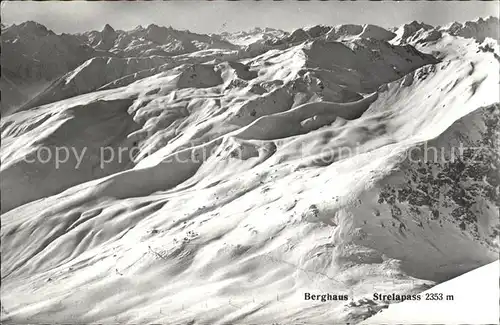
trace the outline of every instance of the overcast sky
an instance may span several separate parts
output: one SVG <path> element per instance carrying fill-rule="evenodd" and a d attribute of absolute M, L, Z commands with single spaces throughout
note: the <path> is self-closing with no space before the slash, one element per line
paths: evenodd
<path fill-rule="evenodd" d="M 427 1 L 383 2 L 354 1 L 344 2 L 329 1 L 325 2 L 314 1 L 310 2 L 283 1 L 279 2 L 263 1 L 210 1 L 129 2 L 93 1 L 38 1 L 3 1 L 1 17 L 4 24 L 19 23 L 29 20 L 37 21 L 58 33 L 71 33 L 92 30 L 101 30 L 107 22 L 116 29 L 132 29 L 139 25 L 147 26 L 152 23 L 200 33 L 216 33 L 224 31 L 232 31 L 247 30 L 256 27 L 271 27 L 291 31 L 299 27 L 321 24 L 330 25 L 349 23 L 360 24 L 369 23 L 387 27 L 391 27 L 415 20 L 434 25 L 442 25 L 455 21 L 461 22 L 491 15 L 498 16 L 499 8 L 499 1 L 441 1 L 431 2 Z"/>

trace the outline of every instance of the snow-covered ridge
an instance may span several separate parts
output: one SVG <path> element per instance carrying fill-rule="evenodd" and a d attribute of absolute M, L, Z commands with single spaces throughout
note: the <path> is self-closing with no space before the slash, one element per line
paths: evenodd
<path fill-rule="evenodd" d="M 96 48 L 112 52 L 121 57 L 149 56 L 153 55 L 170 56 L 188 53 L 206 49 L 236 49 L 236 46 L 226 41 L 222 40 L 220 36 L 215 34 L 209 35 L 198 34 L 185 31 L 176 30 L 170 27 L 164 27 L 152 24 L 145 28 L 140 26 L 130 31 L 115 31 L 110 25 L 106 25 L 102 31 L 92 31 L 78 35 L 81 39 L 86 41 L 92 46 Z"/>
<path fill-rule="evenodd" d="M 396 36 L 391 42 L 398 44 L 405 43 L 414 44 L 424 42 L 430 42 L 435 41 L 441 38 L 443 33 L 466 38 L 473 39 L 480 43 L 484 41 L 487 38 L 492 38 L 498 42 L 500 25 L 498 17 L 491 16 L 485 19 L 479 17 L 477 20 L 464 22 L 465 23 L 454 22 L 446 26 L 440 27 L 436 27 L 420 22 L 414 21 L 409 24 L 405 24 L 401 26 L 395 31 Z"/>

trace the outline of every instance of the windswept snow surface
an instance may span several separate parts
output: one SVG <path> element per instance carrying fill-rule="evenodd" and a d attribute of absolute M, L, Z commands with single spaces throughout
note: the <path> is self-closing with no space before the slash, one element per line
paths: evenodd
<path fill-rule="evenodd" d="M 15 107 L 1 119 L 2 323 L 115 323 L 214 324 L 329 323 L 361 322 L 388 305 L 370 300 L 374 292 L 413 294 L 497 260 L 499 251 L 499 52 L 497 40 L 477 26 L 491 20 L 477 20 L 463 32 L 413 23 L 391 32 L 373 25 L 312 26 L 289 33 L 268 29 L 221 35 L 200 35 L 154 25 L 118 32 L 108 25 L 102 30 L 66 37 L 95 53 L 73 66 L 50 74 L 51 85 L 25 105 Z M 39 41 L 29 33 L 39 33 L 58 40 L 40 25 L 2 27 L 30 48 Z M 348 295 L 348 300 L 305 300 L 305 293 Z"/>
<path fill-rule="evenodd" d="M 439 301 L 433 300 L 409 301 L 393 305 L 359 324 L 361 325 L 378 324 L 394 324 L 398 323 L 415 324 L 496 324 L 500 318 L 499 309 L 499 303 L 500 299 L 498 287 L 494 284 L 498 282 L 500 276 L 499 272 L 500 262 L 496 261 L 436 286 L 421 293 L 422 299 L 426 297 L 435 297 L 439 300 L 440 294 L 444 294 L 444 299 Z M 453 299 L 446 299 L 448 295 L 453 295 Z"/>

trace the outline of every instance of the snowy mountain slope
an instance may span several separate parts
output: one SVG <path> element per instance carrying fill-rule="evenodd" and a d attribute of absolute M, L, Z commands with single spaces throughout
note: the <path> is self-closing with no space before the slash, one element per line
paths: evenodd
<path fill-rule="evenodd" d="M 491 43 L 493 52 L 482 49 L 485 44 L 444 33 L 436 40 L 415 41 L 416 47 L 359 36 L 365 29 L 337 42 L 320 38 L 262 47 L 257 50 L 203 50 L 169 58 L 173 61 L 135 72 L 94 91 L 9 115 L 1 119 L 2 237 L 2 321 L 136 323 L 337 323 L 362 321 L 384 306 L 369 303 L 375 287 L 381 293 L 418 293 L 435 284 L 498 259 L 498 140 L 499 97 L 497 48 Z M 80 152 L 88 146 L 80 167 L 75 170 L 76 157 L 55 169 L 54 163 L 24 162 L 44 146 L 53 151 L 65 144 Z M 481 159 L 473 160 L 468 151 L 454 163 L 422 155 L 426 145 L 449 152 L 460 144 L 481 148 Z M 108 146 L 134 154 L 121 162 L 109 156 L 99 157 L 99 147 Z M 348 300 L 304 300 L 305 293 L 348 295 Z M 65 80 L 88 80 L 94 74 L 81 70 Z M 324 29 L 303 28 L 305 34 L 324 35 Z M 108 43 L 96 33 L 92 45 Z M 371 27 L 371 32 L 379 36 L 380 29 Z"/>
<path fill-rule="evenodd" d="M 369 38 L 373 39 L 389 41 L 395 37 L 394 33 L 378 26 L 368 24 L 364 25 L 343 25 L 337 26 L 333 28 L 325 35 L 328 40 L 344 40 L 356 38 Z"/>
<path fill-rule="evenodd" d="M 155 56 L 151 57 L 131 58 L 124 59 L 118 58 L 95 57 L 87 61 L 77 68 L 59 79 L 43 92 L 21 107 L 22 110 L 93 91 L 105 85 L 108 90 L 112 84 L 123 86 L 130 82 L 123 83 L 124 80 L 136 79 L 135 74 L 140 72 L 140 78 L 172 68 L 183 63 L 203 63 L 214 59 L 219 62 L 243 58 L 249 55 L 243 51 L 223 51 L 197 53 L 197 57 L 185 56 L 177 56 L 175 60 L 168 57 Z M 328 51 L 333 50 L 335 43 L 320 41 L 315 41 L 305 45 L 296 45 L 307 53 L 318 53 L 318 57 L 311 57 L 308 64 L 315 68 L 321 68 L 332 71 L 331 64 L 351 70 L 355 64 L 357 70 L 373 69 L 372 76 L 368 76 L 367 73 L 361 73 L 358 78 L 367 79 L 367 83 L 372 82 L 379 83 L 380 81 L 370 81 L 375 76 L 387 74 L 387 62 L 380 64 L 382 60 L 391 61 L 397 74 L 391 78 L 397 77 L 420 63 L 425 56 L 417 57 L 409 47 L 404 48 L 392 47 L 388 43 L 375 41 L 364 43 L 353 41 L 352 46 L 357 53 L 360 48 L 358 57 L 352 57 L 348 52 L 348 46 L 338 43 L 339 48 L 346 48 L 341 56 L 353 62 L 320 62 Z M 379 69 L 384 71 L 376 71 L 373 62 L 380 63 Z M 372 62 L 366 67 L 358 67 L 366 62 Z M 407 65 L 411 60 L 415 60 L 414 64 Z M 318 64 L 310 64 L 319 59 Z M 401 61 L 403 58 L 408 62 Z M 378 54 L 381 50 L 383 54 Z M 430 57 L 426 58 L 430 62 Z"/>
<path fill-rule="evenodd" d="M 0 85 L 4 91 L 4 99 L 2 103 L 2 112 L 6 114 L 24 104 L 24 109 L 95 90 L 105 84 L 139 71 L 158 66 L 168 61 L 171 56 L 212 49 L 237 50 L 239 47 L 221 39 L 218 35 L 203 35 L 161 27 L 153 24 L 145 28 L 140 27 L 128 32 L 114 30 L 110 25 L 106 25 L 102 31 L 94 31 L 78 35 L 56 34 L 40 24 L 29 21 L 18 25 L 13 25 L 2 28 L 2 75 L 7 77 L 2 77 Z M 101 73 L 93 76 L 89 86 L 88 76 L 80 76 L 86 82 L 75 81 L 68 86 L 65 74 L 72 76 L 81 72 L 86 73 L 90 70 Z"/>
<path fill-rule="evenodd" d="M 431 30 L 436 30 L 432 26 L 421 22 L 415 21 L 410 22 L 412 23 L 405 24 L 399 27 L 395 31 L 395 36 L 392 41 L 396 43 L 411 43 L 412 40 L 422 38 L 422 35 Z"/>
<path fill-rule="evenodd" d="M 2 68 L 22 78 L 31 79 L 44 78 L 50 80 L 72 69 L 85 60 L 97 55 L 96 52 L 89 47 L 79 43 L 75 36 L 66 34 L 57 35 L 40 24 L 31 21 L 17 25 L 12 25 L 2 30 Z"/>
<path fill-rule="evenodd" d="M 495 324 L 499 321 L 498 301 L 500 300 L 498 288 L 491 284 L 497 282 L 499 278 L 499 263 L 496 261 L 451 280 L 438 285 L 421 293 L 423 300 L 427 294 L 438 299 L 442 293 L 445 300 L 415 301 L 408 301 L 390 306 L 389 308 L 359 324 L 405 323 L 434 324 L 442 323 L 453 324 L 473 323 L 478 324 Z M 446 300 L 447 295 L 452 295 L 454 300 Z"/>
<path fill-rule="evenodd" d="M 130 75 L 162 65 L 169 60 L 162 57 L 134 58 L 129 58 L 95 57 L 86 61 L 78 67 L 55 81 L 46 89 L 31 100 L 22 106 L 20 110 L 24 110 L 35 107 L 94 91 L 107 84 L 123 77 Z"/>
<path fill-rule="evenodd" d="M 75 68 L 88 59 L 100 55 L 109 55 L 102 52 L 98 52 L 80 41 L 73 35 L 66 34 L 58 35 L 48 29 L 44 26 L 33 21 L 29 21 L 18 25 L 13 25 L 2 28 L 2 54 L 1 58 L 2 74 L 2 85 L 8 83 L 14 91 L 4 91 L 3 96 L 8 97 L 6 101 L 2 100 L 2 111 L 21 104 L 30 99 L 45 87 L 52 81 Z M 6 86 L 2 86 L 2 90 L 6 90 Z"/>
<path fill-rule="evenodd" d="M 2 76 L 0 79 L 0 90 L 3 94 L 0 106 L 0 112 L 2 115 L 6 115 L 14 109 L 27 101 L 38 93 L 44 90 L 50 83 L 50 81 L 41 80 L 37 81 L 29 81 L 18 79 L 14 77 L 12 81 L 9 76 L 13 76 L 7 71 L 2 71 Z"/>
<path fill-rule="evenodd" d="M 123 170 L 130 167 L 130 159 L 125 158 L 105 165 L 100 165 L 100 148 L 107 147 L 132 147 L 133 140 L 127 136 L 139 127 L 126 112 L 132 101 L 128 99 L 113 99 L 101 100 L 97 99 L 82 105 L 81 103 L 65 106 L 66 103 L 29 113 L 24 116 L 30 123 L 15 124 L 9 117 L 2 121 L 2 164 L 0 173 L 2 177 L 1 187 L 1 210 L 5 211 L 24 203 L 57 193 L 71 186 Z M 50 157 L 54 157 L 58 154 L 65 162 L 57 165 L 50 163 Z M 68 146 L 67 151 L 61 151 L 62 146 Z M 38 149 L 43 147 L 45 151 Z"/>
<path fill-rule="evenodd" d="M 257 29 L 249 33 L 239 33 L 229 34 L 231 41 L 235 44 L 244 44 L 249 45 L 264 44 L 268 45 L 291 44 L 295 44 L 310 40 L 319 39 L 331 41 L 344 41 L 358 39 L 371 39 L 383 41 L 389 41 L 395 37 L 394 33 L 381 27 L 369 24 L 361 25 L 345 24 L 336 26 L 316 25 L 297 29 L 290 33 L 268 29 L 263 30 Z"/>
<path fill-rule="evenodd" d="M 307 88 L 307 83 L 319 83 L 315 90 L 321 98 L 339 100 L 351 88 L 361 92 L 372 91 L 380 85 L 381 81 L 396 79 L 400 71 L 408 71 L 413 67 L 436 61 L 432 57 L 412 52 L 407 48 L 387 47 L 387 58 L 379 57 L 368 65 L 364 63 L 368 61 L 372 52 L 369 45 L 352 43 L 358 50 L 358 54 L 341 43 L 312 43 L 290 48 L 284 55 L 285 62 L 275 64 L 265 57 L 256 59 L 272 64 L 260 68 L 260 63 L 238 66 L 234 63 L 216 66 L 208 65 L 181 66 L 164 74 L 173 76 L 159 79 L 155 76 L 150 78 L 156 85 L 165 84 L 165 78 L 171 81 L 162 88 L 155 90 L 149 85 L 146 92 L 139 82 L 138 86 L 131 85 L 132 94 L 127 94 L 127 98 L 139 97 L 135 104 L 137 112 L 134 119 L 140 122 L 143 126 L 141 131 L 136 132 L 138 142 L 144 150 L 139 151 L 139 157 L 153 154 L 156 148 L 163 147 L 160 154 L 171 153 L 186 145 L 186 139 L 192 145 L 204 143 L 231 130 L 236 125 L 247 125 L 262 116 L 276 111 L 265 112 L 258 109 L 262 99 L 276 100 L 273 96 L 288 97 L 285 101 L 279 99 L 280 111 L 285 111 L 290 108 L 297 93 L 312 93 Z M 114 79 L 113 70 L 93 69 L 93 62 L 102 62 L 107 67 L 114 64 L 112 60 L 121 59 L 92 59 L 75 74 L 68 76 L 36 100 L 41 101 L 56 100 L 58 96 L 68 96 L 66 89 L 73 93 L 75 88 L 85 90 L 85 77 L 92 79 L 99 73 Z M 201 103 L 198 98 L 207 86 L 217 93 L 220 101 L 224 100 L 228 102 L 215 116 L 191 116 L 190 111 Z M 257 86 L 268 80 L 282 79 L 285 86 L 269 93 L 239 104 L 235 100 L 241 101 L 246 98 L 240 91 L 241 87 Z M 3 135 L 7 143 L 14 143 L 13 147 L 7 146 L 2 151 L 17 150 L 17 146 L 26 147 L 26 141 L 22 133 L 10 133 L 8 131 Z M 38 183 L 38 177 L 29 178 L 26 184 L 18 184 L 19 188 L 28 187 L 32 191 L 40 191 L 38 196 L 29 195 L 30 199 L 46 196 L 48 192 L 43 188 L 31 186 Z M 328 68 L 333 67 L 344 67 L 344 77 L 339 81 L 322 78 L 321 73 L 331 73 Z M 309 73 L 299 75 L 297 70 L 287 71 L 279 68 L 284 64 L 291 68 L 295 64 L 296 68 L 309 67 L 314 73 L 319 65 L 322 70 L 316 78 Z M 46 115 L 57 114 L 62 107 L 75 106 L 64 102 L 59 102 L 44 111 Z M 348 86 L 347 90 L 343 90 L 341 82 L 355 72 L 356 82 Z M 206 126 L 212 128 L 209 135 L 199 132 L 198 123 L 205 122 Z M 11 128 L 15 127 L 17 116 L 3 120 L 2 126 L 8 124 Z M 172 133 L 184 133 L 178 140 L 165 145 Z M 333 60 L 324 55 L 330 51 L 338 51 L 340 56 Z M 59 119 L 48 119 L 47 124 L 39 126 L 45 128 L 51 125 L 59 125 Z M 11 160 L 7 157 L 2 159 L 4 166 L 11 166 Z M 297 53 L 303 57 L 303 61 L 295 62 Z M 400 69 L 393 72 L 391 67 L 399 65 Z M 5 200 L 10 200 L 9 192 L 3 196 Z M 11 174 L 4 167 L 0 173 Z M 119 92 L 131 92 L 127 89 L 118 89 Z M 13 186 L 10 182 L 4 182 L 9 188 Z M 377 79 L 371 80 L 370 77 L 378 74 Z M 168 90 L 177 89 L 178 95 Z M 250 72 L 253 65 L 256 69 L 253 74 Z M 414 61 L 408 65 L 408 57 Z M 160 116 L 153 115 L 152 112 L 159 112 Z M 61 138 L 61 144 L 69 140 Z M 11 195 L 21 196 L 17 191 Z M 164 110 L 164 105 L 173 109 Z M 281 61 L 280 56 L 272 59 Z M 197 124 L 189 122 L 197 119 Z M 216 129 L 214 121 L 219 121 Z M 35 144 L 42 142 L 38 138 Z M 158 159 L 150 155 L 149 159 Z M 204 109 L 205 104 L 197 109 Z M 227 111 L 229 104 L 232 111 Z M 100 99 L 104 94 L 98 93 Z M 309 113 L 311 118 L 316 114 Z M 284 78 L 284 72 L 289 76 Z M 36 151 L 36 144 L 32 150 Z M 386 76 L 381 75 L 386 71 Z M 21 166 L 21 170 L 27 167 Z M 261 76 L 256 73 L 257 69 Z M 359 98 L 363 97 L 356 93 Z"/>
<path fill-rule="evenodd" d="M 196 56 L 186 55 L 179 55 L 174 58 L 161 56 L 122 58 L 96 57 L 88 60 L 78 67 L 55 81 L 41 93 L 25 104 L 21 106 L 18 110 L 24 110 L 52 102 L 69 98 L 94 91 L 116 88 L 126 86 L 138 80 L 153 76 L 163 72 L 169 73 L 170 70 L 183 65 L 190 65 L 214 61 L 234 60 L 245 55 L 240 55 L 240 51 L 226 50 L 205 50 L 196 52 Z"/>

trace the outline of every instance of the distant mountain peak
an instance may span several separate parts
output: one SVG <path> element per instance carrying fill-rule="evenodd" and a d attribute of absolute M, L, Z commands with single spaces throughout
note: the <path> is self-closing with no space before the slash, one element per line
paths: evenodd
<path fill-rule="evenodd" d="M 108 24 L 106 24 L 103 29 L 102 32 L 105 33 L 114 33 L 115 31 L 112 26 L 111 26 Z"/>
<path fill-rule="evenodd" d="M 420 21 L 414 20 L 408 24 L 407 25 L 415 26 L 419 26 L 428 28 L 432 28 L 433 26 Z"/>
<path fill-rule="evenodd" d="M 36 35 L 37 36 L 55 35 L 56 34 L 43 25 L 37 22 L 33 21 L 27 21 L 17 25 L 12 25 L 12 26 L 20 31 Z"/>
<path fill-rule="evenodd" d="M 499 19 L 496 17 L 491 16 L 484 18 L 480 17 L 472 21 L 467 21 L 463 23 L 455 22 L 446 27 L 445 31 L 455 36 L 459 36 L 467 38 L 473 38 L 480 42 L 482 42 L 485 38 L 489 37 L 498 40 L 499 38 Z"/>

